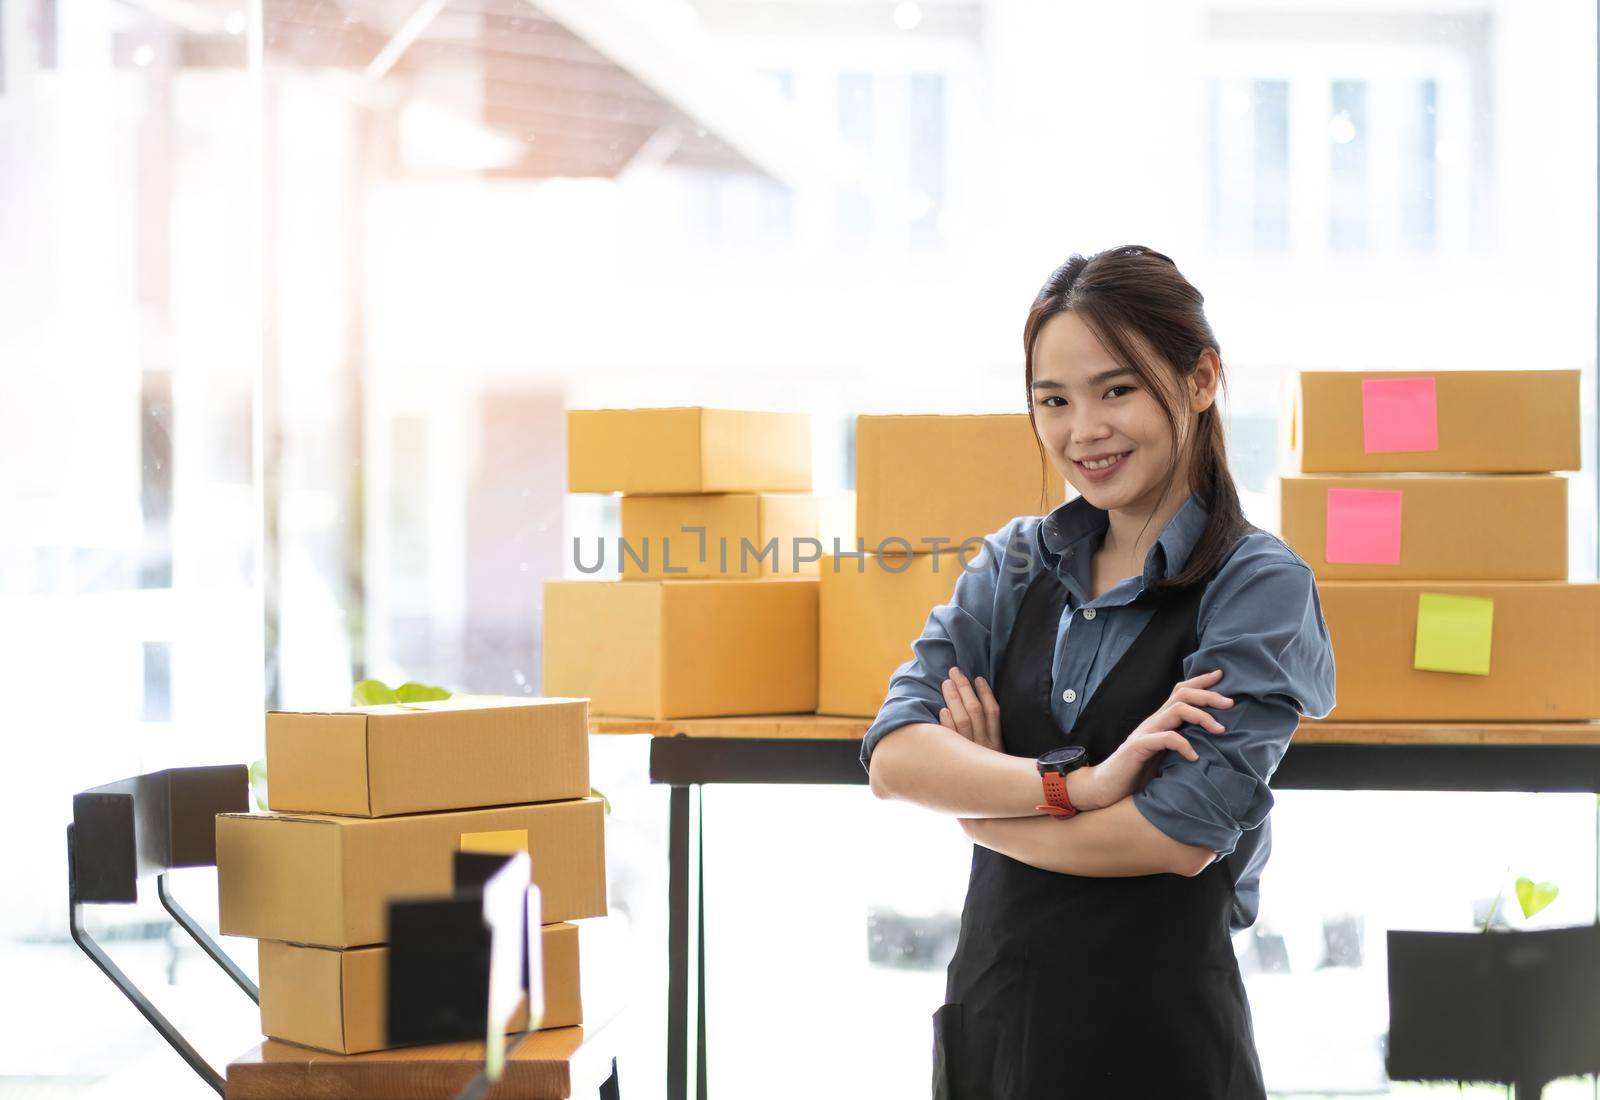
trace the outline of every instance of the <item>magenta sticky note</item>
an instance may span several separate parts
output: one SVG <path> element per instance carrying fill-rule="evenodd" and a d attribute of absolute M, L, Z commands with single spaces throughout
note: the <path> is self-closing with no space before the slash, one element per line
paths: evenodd
<path fill-rule="evenodd" d="M 1433 451 L 1438 449 L 1437 396 L 1434 376 L 1412 378 L 1363 379 L 1362 384 L 1364 447 L 1365 453 Z"/>
<path fill-rule="evenodd" d="M 1327 490 L 1325 560 L 1329 563 L 1399 564 L 1401 551 L 1402 491 L 1331 488 Z"/>

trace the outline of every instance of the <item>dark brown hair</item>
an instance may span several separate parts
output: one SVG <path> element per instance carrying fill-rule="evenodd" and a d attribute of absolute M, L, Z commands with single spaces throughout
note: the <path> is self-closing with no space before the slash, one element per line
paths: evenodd
<path fill-rule="evenodd" d="M 1186 409 L 1178 402 L 1205 349 L 1218 353 L 1219 388 L 1226 393 L 1217 340 L 1203 312 L 1203 297 L 1167 256 L 1143 246 L 1131 245 L 1109 249 L 1087 257 L 1076 254 L 1050 274 L 1029 311 L 1024 330 L 1026 394 L 1031 423 L 1033 418 L 1034 345 L 1047 319 L 1063 311 L 1077 314 L 1117 363 L 1137 373 L 1158 401 L 1171 428 L 1175 454 L 1163 490 L 1163 501 L 1175 482 L 1180 463 L 1187 457 L 1190 489 L 1209 509 L 1209 522 L 1179 575 L 1151 584 L 1152 590 L 1182 589 L 1206 580 L 1221 564 L 1241 533 L 1248 528 L 1228 464 L 1219 402 L 1214 400 L 1198 417 L 1183 454 L 1178 453 Z M 1050 468 L 1035 424 L 1042 470 L 1047 486 Z M 1136 338 L 1141 338 L 1158 362 L 1140 348 Z"/>

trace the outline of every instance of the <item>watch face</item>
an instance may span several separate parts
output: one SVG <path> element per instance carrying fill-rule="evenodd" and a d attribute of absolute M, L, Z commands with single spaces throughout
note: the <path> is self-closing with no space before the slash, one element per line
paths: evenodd
<path fill-rule="evenodd" d="M 1081 765 L 1087 754 L 1087 749 L 1083 746 L 1067 746 L 1052 750 L 1040 756 L 1037 761 L 1038 765 L 1041 769 L 1050 768 L 1064 771 Z"/>

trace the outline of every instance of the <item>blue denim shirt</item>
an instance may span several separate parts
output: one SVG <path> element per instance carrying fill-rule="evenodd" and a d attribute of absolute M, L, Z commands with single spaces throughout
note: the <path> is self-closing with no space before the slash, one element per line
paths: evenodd
<path fill-rule="evenodd" d="M 1133 796 L 1137 808 L 1154 826 L 1181 842 L 1218 851 L 1235 885 L 1234 932 L 1254 924 L 1259 904 L 1259 876 L 1270 851 L 1271 779 L 1302 716 L 1325 717 L 1335 704 L 1335 662 L 1315 580 L 1308 564 L 1277 536 L 1253 529 L 1243 534 L 1201 598 L 1197 622 L 1198 648 L 1183 660 L 1184 679 L 1220 667 L 1224 673 L 1214 689 L 1233 699 L 1233 707 L 1210 710 L 1228 732 L 1215 735 L 1189 723 L 1180 728 L 1200 758 L 1192 763 L 1169 749 L 1150 782 Z M 933 608 L 908 660 L 892 673 L 886 700 L 862 739 L 861 759 L 865 768 L 880 738 L 906 724 L 939 722 L 940 686 L 952 664 L 993 684 L 1024 594 L 1041 569 L 1055 568 L 1068 593 L 1057 635 L 1050 709 L 1061 729 L 1069 734 L 1097 688 L 1154 614 L 1152 608 L 1130 606 L 1149 582 L 1181 571 L 1209 519 L 1203 502 L 1192 494 L 1165 527 L 1146 556 L 1142 575 L 1123 579 L 1098 598 L 1092 598 L 1092 557 L 1103 541 L 1109 515 L 1079 496 L 1043 516 L 1018 516 L 984 539 L 985 547 L 960 568 L 951 601 Z"/>

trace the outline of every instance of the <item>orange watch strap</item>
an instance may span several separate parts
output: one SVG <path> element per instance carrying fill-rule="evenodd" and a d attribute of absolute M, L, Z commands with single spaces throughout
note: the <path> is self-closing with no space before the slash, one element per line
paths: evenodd
<path fill-rule="evenodd" d="M 1041 776 L 1047 804 L 1038 806 L 1035 809 L 1063 818 L 1074 816 L 1078 811 L 1072 804 L 1068 795 L 1066 777 L 1063 773 L 1053 771 L 1045 771 Z"/>

